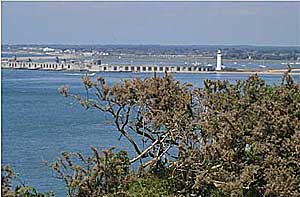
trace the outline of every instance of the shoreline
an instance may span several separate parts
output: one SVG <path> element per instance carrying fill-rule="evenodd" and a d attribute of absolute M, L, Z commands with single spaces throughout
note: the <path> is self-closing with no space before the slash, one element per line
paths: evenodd
<path fill-rule="evenodd" d="M 256 74 L 273 75 L 282 75 L 288 71 L 287 69 L 278 69 L 274 70 L 270 70 L 258 71 L 260 70 L 254 71 L 252 71 L 248 70 L 250 71 L 245 70 L 241 71 L 220 71 L 216 73 L 233 74 L 238 74 L 242 73 L 247 74 Z M 288 74 L 295 75 L 300 75 L 300 69 L 292 69 L 292 71 Z M 295 71 L 297 72 L 292 72 Z"/>
<path fill-rule="evenodd" d="M 193 72 L 182 72 L 184 71 L 178 72 L 174 72 L 170 71 L 167 73 L 184 74 L 235 74 L 233 75 L 240 74 L 247 74 L 252 75 L 256 74 L 261 75 L 259 74 L 268 75 L 282 75 L 289 70 L 285 69 L 275 69 L 277 70 L 272 70 L 258 71 L 260 70 L 254 71 L 241 70 L 239 71 L 213 71 Z M 108 71 L 82 70 L 66 70 L 46 69 L 35 69 L 19 68 L 15 68 L 1 67 L 1 69 L 8 70 L 26 70 L 37 71 L 35 70 L 42 71 L 51 71 L 70 72 L 91 72 L 96 73 L 100 72 L 119 73 L 153 73 L 155 72 L 140 71 L 142 72 L 124 71 Z M 293 75 L 300 75 L 300 69 L 292 69 L 292 71 L 288 74 Z M 155 73 L 165 73 L 160 71 L 159 71 Z M 292 72 L 295 71 L 297 72 Z"/>

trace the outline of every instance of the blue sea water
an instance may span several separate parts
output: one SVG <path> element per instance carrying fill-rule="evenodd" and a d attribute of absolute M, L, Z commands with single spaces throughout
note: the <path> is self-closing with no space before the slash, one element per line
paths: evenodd
<path fill-rule="evenodd" d="M 11 58 L 18 57 L 16 58 L 23 57 L 36 57 L 49 56 L 46 54 L 19 54 L 5 53 L 1 53 L 1 57 L 4 58 Z"/>
<path fill-rule="evenodd" d="M 2 114 L 1 118 L 2 142 L 2 163 L 11 165 L 19 174 L 19 176 L 25 184 L 33 186 L 43 192 L 53 190 L 57 196 L 66 196 L 66 191 L 62 182 L 53 177 L 51 170 L 45 165 L 43 161 L 52 162 L 63 151 L 80 152 L 85 155 L 89 155 L 91 146 L 97 147 L 99 150 L 115 146 L 119 149 L 127 150 L 132 155 L 130 145 L 124 140 L 118 141 L 119 135 L 114 127 L 110 122 L 111 116 L 96 110 L 85 110 L 75 101 L 70 98 L 66 98 L 60 95 L 57 90 L 60 86 L 67 85 L 70 87 L 72 92 L 83 93 L 84 90 L 81 84 L 80 77 L 80 73 L 45 71 L 13 70 L 1 70 L 2 82 L 2 87 L 1 91 L 2 95 Z M 246 79 L 248 74 L 177 74 L 173 77 L 182 82 L 188 82 L 201 87 L 204 79 L 226 79 L 232 81 L 239 79 Z M 151 74 L 131 73 L 97 73 L 104 76 L 108 83 L 113 84 L 127 78 L 152 76 Z M 268 84 L 275 84 L 280 82 L 281 75 L 262 75 Z"/>

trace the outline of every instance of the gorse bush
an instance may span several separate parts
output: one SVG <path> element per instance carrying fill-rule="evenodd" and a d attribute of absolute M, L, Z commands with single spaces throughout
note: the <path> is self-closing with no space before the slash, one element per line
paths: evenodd
<path fill-rule="evenodd" d="M 204 196 L 213 195 L 269 195 L 298 196 L 300 192 L 300 171 L 299 167 L 300 135 L 299 123 L 300 115 L 300 91 L 299 84 L 294 82 L 291 76 L 287 72 L 283 77 L 282 83 L 277 86 L 268 86 L 258 75 L 251 76 L 248 80 L 231 83 L 227 81 L 217 81 L 205 80 L 203 88 L 193 88 L 187 84 L 181 84 L 173 79 L 171 75 L 166 75 L 162 78 L 152 77 L 153 78 L 127 80 L 119 84 L 109 87 L 103 78 L 98 78 L 97 82 L 92 82 L 87 76 L 82 79 L 87 91 L 86 98 L 75 96 L 85 108 L 94 107 L 113 115 L 117 129 L 122 134 L 133 144 L 138 156 L 130 161 L 133 162 L 144 157 L 150 157 L 150 167 L 157 172 L 161 172 L 161 168 L 172 170 L 169 174 L 170 178 L 176 181 L 176 188 L 179 195 L 200 195 Z M 129 134 L 129 130 L 149 142 L 147 147 L 142 150 Z M 90 96 L 90 89 L 96 89 L 96 100 Z"/>
<path fill-rule="evenodd" d="M 137 175 L 132 175 L 132 178 L 128 180 L 128 181 L 124 186 L 124 196 L 175 196 L 176 192 L 175 188 L 176 184 L 170 177 L 164 176 L 160 176 L 154 175 L 148 172 L 149 173 Z"/>
<path fill-rule="evenodd" d="M 12 180 L 16 177 L 15 173 L 11 170 L 10 166 L 6 165 L 5 166 L 1 166 L 1 196 L 13 196 L 15 193 L 13 189 L 12 188 Z"/>
<path fill-rule="evenodd" d="M 300 87 L 287 72 L 279 85 L 269 86 L 255 74 L 246 80 L 234 82 L 205 80 L 203 88 L 197 88 L 187 84 L 181 84 L 168 74 L 160 78 L 156 76 L 143 79 L 131 79 L 109 86 L 101 76 L 94 80 L 86 76 L 81 79 L 86 91 L 84 96 L 73 93 L 67 87 L 63 87 L 58 91 L 65 96 L 74 98 L 87 109 L 92 108 L 111 114 L 117 132 L 121 134 L 120 140 L 124 139 L 129 141 L 136 155 L 130 159 L 124 151 L 114 153 L 112 149 L 103 151 L 102 156 L 94 147 L 92 156 L 86 158 L 79 153 L 64 153 L 52 164 L 52 168 L 59 179 L 62 179 L 65 183 L 69 196 L 248 196 L 300 196 Z M 12 192 L 10 181 L 11 174 L 2 177 L 2 192 Z M 140 162 L 140 173 L 130 171 L 130 165 L 135 162 Z"/>
<path fill-rule="evenodd" d="M 65 152 L 61 154 L 57 161 L 52 164 L 52 169 L 56 174 L 58 179 L 62 179 L 65 183 L 67 187 L 68 191 L 68 195 L 72 197 L 79 196 L 85 197 L 100 196 L 110 193 L 118 195 L 122 193 L 121 187 L 126 178 L 129 173 L 129 159 L 125 151 L 121 151 L 117 153 L 113 153 L 113 148 L 108 150 L 103 150 L 103 156 L 101 156 L 96 148 L 92 148 L 93 154 L 92 156 L 85 158 L 79 153 L 69 153 Z"/>
<path fill-rule="evenodd" d="M 263 80 L 255 75 L 244 81 L 239 81 L 235 84 L 231 84 L 227 81 L 206 81 L 204 88 L 197 90 L 195 94 L 196 100 L 205 106 L 205 113 L 199 115 L 197 124 L 201 131 L 195 142 L 199 144 L 197 148 L 183 150 L 180 158 L 175 162 L 174 173 L 176 179 L 186 193 L 192 193 L 207 196 L 217 192 L 224 195 L 251 196 L 300 196 L 300 88 L 299 84 L 295 84 L 289 75 L 285 75 L 282 84 L 278 86 L 267 86 Z"/>
<path fill-rule="evenodd" d="M 147 163 L 142 165 L 144 167 L 151 165 L 157 170 L 167 165 L 171 157 L 176 157 L 176 150 L 181 143 L 185 144 L 189 142 L 190 132 L 193 128 L 193 112 L 191 106 L 192 94 L 191 96 L 190 85 L 186 84 L 181 85 L 178 81 L 173 80 L 172 75 L 167 75 L 162 78 L 157 77 L 147 78 L 143 80 L 139 79 L 126 80 L 122 82 L 109 87 L 103 78 L 99 77 L 95 82 L 86 76 L 82 78 L 83 83 L 86 90 L 86 97 L 81 97 L 75 94 L 70 93 L 66 87 L 61 88 L 60 91 L 64 96 L 71 96 L 75 98 L 86 108 L 95 108 L 111 114 L 114 120 L 114 123 L 118 131 L 123 136 L 131 143 L 134 151 L 138 155 L 129 161 L 132 163 L 143 158 L 147 158 Z M 133 139 L 139 139 L 139 142 Z"/>
<path fill-rule="evenodd" d="M 55 193 L 51 192 L 43 193 L 38 192 L 35 188 L 29 186 L 23 185 L 25 184 L 20 184 L 15 187 L 11 186 L 13 185 L 13 181 L 16 181 L 17 177 L 17 174 L 13 171 L 9 165 L 5 165 L 1 166 L 1 196 L 6 197 L 53 197 Z M 21 183 L 21 182 L 19 179 L 18 181 Z"/>
<path fill-rule="evenodd" d="M 104 150 L 102 156 L 98 153 L 97 149 L 93 148 L 92 149 L 93 154 L 85 159 L 80 153 L 70 153 L 64 152 L 51 166 L 56 175 L 57 178 L 64 181 L 68 192 L 68 196 L 75 197 L 75 196 L 82 197 L 111 196 L 150 196 L 154 194 L 163 195 L 171 195 L 173 191 L 171 186 L 172 180 L 167 177 L 161 177 L 153 175 L 150 173 L 142 171 L 138 174 L 129 171 L 129 159 L 125 151 L 114 153 L 112 148 L 108 150 Z"/>

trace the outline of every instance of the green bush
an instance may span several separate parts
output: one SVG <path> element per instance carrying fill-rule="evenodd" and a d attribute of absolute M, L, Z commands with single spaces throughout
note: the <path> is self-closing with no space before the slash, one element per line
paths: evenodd
<path fill-rule="evenodd" d="M 109 87 L 104 79 L 100 76 L 95 82 L 86 76 L 82 78 L 83 84 L 86 90 L 86 96 L 82 97 L 70 92 L 67 87 L 60 88 L 60 92 L 65 96 L 71 96 L 78 100 L 81 105 L 88 109 L 93 108 L 103 111 L 112 115 L 117 131 L 131 144 L 133 149 L 136 153 L 136 157 L 131 159 L 130 164 L 143 159 L 148 162 L 142 165 L 144 167 L 150 166 L 160 173 L 160 170 L 168 165 L 172 157 L 176 157 L 177 153 L 173 149 L 178 149 L 178 145 L 188 143 L 188 139 L 191 134 L 190 132 L 193 128 L 193 121 L 191 105 L 191 92 L 189 84 L 181 84 L 173 79 L 172 75 L 166 75 L 161 78 L 155 76 L 150 78 L 140 79 L 125 80 L 121 83 L 114 84 L 113 86 Z"/>
<path fill-rule="evenodd" d="M 248 196 L 265 195 L 299 196 L 300 192 L 299 148 L 300 90 L 299 85 L 293 81 L 291 76 L 286 73 L 280 86 L 268 86 L 257 75 L 251 76 L 248 80 L 231 83 L 227 81 L 216 81 L 206 80 L 203 88 L 193 88 L 187 84 L 181 84 L 173 79 L 171 75 L 166 75 L 162 78 L 153 77 L 144 79 L 131 79 L 109 87 L 103 78 L 99 77 L 95 83 L 87 77 L 82 78 L 87 97 L 83 98 L 69 93 L 67 88 L 61 89 L 61 93 L 66 96 L 74 96 L 85 108 L 94 108 L 112 114 L 117 129 L 132 145 L 137 154 L 136 158 L 130 160 L 130 164 L 145 157 L 150 159 L 150 172 L 160 173 L 165 171 L 170 172 L 167 176 L 177 183 L 172 190 L 177 191 L 177 195 L 207 196 L 212 195 L 244 195 Z M 141 139 L 145 146 L 142 150 L 134 139 Z M 92 97 L 91 90 L 96 91 L 96 97 Z M 149 162 L 141 165 L 142 168 L 148 166 Z M 133 138 L 132 134 L 142 138 Z M 148 180 L 145 176 L 143 181 Z"/>
<path fill-rule="evenodd" d="M 174 168 L 176 179 L 186 193 L 208 196 L 217 191 L 224 195 L 253 196 L 300 196 L 300 190 L 300 107 L 300 86 L 294 82 L 289 75 L 285 75 L 280 86 L 267 86 L 263 80 L 255 75 L 244 81 L 239 81 L 235 84 L 231 84 L 227 81 L 206 81 L 204 88 L 196 91 L 197 102 L 202 103 L 205 108 L 204 113 L 199 114 L 197 124 L 201 131 L 194 143 L 198 144 L 197 148 L 183 150 L 180 157 L 175 163 Z"/>
<path fill-rule="evenodd" d="M 176 194 L 174 190 L 174 189 L 176 185 L 169 177 L 159 177 L 150 173 L 149 173 L 138 176 L 134 176 L 133 180 L 131 180 L 125 185 L 124 192 L 125 196 L 142 196 L 140 197 L 147 196 L 173 196 Z"/>
<path fill-rule="evenodd" d="M 92 148 L 93 154 L 85 159 L 80 153 L 69 153 L 65 152 L 61 154 L 57 161 L 52 164 L 52 169 L 57 174 L 57 178 L 61 179 L 65 182 L 69 197 L 77 196 L 88 197 L 101 196 L 105 195 L 109 193 L 117 194 L 122 193 L 122 184 L 126 177 L 129 173 L 129 159 L 126 152 L 122 151 L 117 153 L 113 153 L 113 148 L 103 151 L 103 156 L 101 156 L 96 148 Z"/>
<path fill-rule="evenodd" d="M 2 166 L 1 167 L 1 196 L 6 197 L 50 197 L 54 196 L 54 192 L 40 193 L 34 188 L 29 186 L 27 186 L 23 184 L 19 185 L 14 188 L 13 189 L 12 182 L 17 179 L 17 174 L 11 169 L 9 165 L 4 165 Z"/>
<path fill-rule="evenodd" d="M 92 148 L 93 154 L 86 158 L 79 153 L 64 153 L 51 165 L 58 179 L 62 179 L 65 183 L 69 196 L 195 196 L 300 196 L 300 84 L 295 82 L 287 72 L 283 77 L 281 85 L 269 86 L 255 74 L 244 81 L 234 82 L 205 80 L 203 88 L 194 88 L 188 84 L 181 84 L 173 79 L 171 75 L 166 75 L 161 78 L 155 76 L 150 78 L 127 80 L 109 87 L 103 78 L 99 77 L 95 82 L 86 76 L 81 79 L 86 90 L 86 97 L 81 97 L 75 94 L 70 93 L 67 87 L 60 88 L 60 92 L 65 96 L 71 96 L 78 100 L 81 105 L 87 108 L 94 108 L 112 115 L 117 130 L 131 145 L 137 156 L 130 159 L 124 150 L 114 154 L 113 149 L 103 151 L 101 156 L 96 148 Z M 32 188 L 23 186 L 12 190 L 11 181 L 15 175 L 9 168 L 4 168 L 2 175 L 2 196 L 17 195 L 19 191 L 26 196 L 44 196 Z M 140 172 L 130 172 L 130 165 L 140 160 Z"/>

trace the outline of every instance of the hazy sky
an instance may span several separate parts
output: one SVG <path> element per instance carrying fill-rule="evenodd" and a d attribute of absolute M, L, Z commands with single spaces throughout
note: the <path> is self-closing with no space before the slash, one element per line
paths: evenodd
<path fill-rule="evenodd" d="M 218 44 L 236 45 L 240 44 L 259 45 L 300 45 L 300 2 L 2 2 L 2 43 L 7 44 L 128 44 L 188 44 L 213 45 Z"/>

